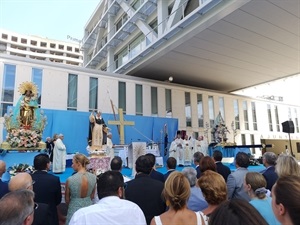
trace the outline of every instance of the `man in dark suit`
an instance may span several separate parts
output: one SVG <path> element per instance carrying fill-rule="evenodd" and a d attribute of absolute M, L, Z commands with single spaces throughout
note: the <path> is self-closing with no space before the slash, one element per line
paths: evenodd
<path fill-rule="evenodd" d="M 197 174 L 197 179 L 199 179 L 201 174 L 201 171 L 199 165 L 201 160 L 204 156 L 205 155 L 201 152 L 198 151 L 194 153 L 193 158 L 194 163 Z"/>
<path fill-rule="evenodd" d="M 228 175 L 231 174 L 231 171 L 229 167 L 224 165 L 221 161 L 222 161 L 222 152 L 218 150 L 215 150 L 213 153 L 213 158 L 216 164 L 217 170 L 217 172 L 221 175 L 222 175 L 225 180 L 226 183 L 227 181 Z"/>
<path fill-rule="evenodd" d="M 40 154 L 34 157 L 34 167 L 36 170 L 31 176 L 35 182 L 33 186 L 33 190 L 35 193 L 35 201 L 43 203 L 48 204 L 53 216 L 52 220 L 51 225 L 58 225 L 59 223 L 57 207 L 61 202 L 62 197 L 61 190 L 61 185 L 59 177 L 47 173 L 50 168 L 50 160 L 48 154 Z"/>
<path fill-rule="evenodd" d="M 161 214 L 166 211 L 166 206 L 161 196 L 164 186 L 165 185 L 161 182 L 151 178 L 149 175 L 152 169 L 152 164 L 148 156 L 143 155 L 137 158 L 135 165 L 137 173 L 134 180 L 127 182 L 127 186 L 125 190 L 125 197 L 126 199 L 135 203 L 141 208 L 145 216 L 148 225 L 149 225 L 153 217 Z"/>
<path fill-rule="evenodd" d="M 52 213 L 48 204 L 41 203 L 37 202 L 37 204 L 35 208 L 34 209 L 34 217 L 32 225 L 51 225 Z M 12 193 L 14 191 L 27 189 L 32 191 L 33 187 L 32 187 L 34 182 L 31 177 L 28 173 L 19 173 L 9 181 L 9 189 Z"/>
<path fill-rule="evenodd" d="M 46 144 L 46 149 L 49 155 L 51 163 L 52 161 L 53 163 L 53 152 L 54 144 L 53 139 L 52 141 L 50 137 L 47 137 L 45 142 Z"/>
<path fill-rule="evenodd" d="M 2 180 L 2 176 L 6 171 L 6 163 L 2 160 L 0 160 L 0 198 L 2 198 L 5 194 L 9 192 L 8 187 L 8 183 L 3 181 Z"/>
<path fill-rule="evenodd" d="M 170 174 L 171 173 L 174 171 L 175 171 L 177 163 L 177 160 L 173 157 L 169 157 L 166 162 L 166 166 L 168 171 L 166 172 L 168 173 L 164 174 L 164 180 L 165 182 Z"/>
<path fill-rule="evenodd" d="M 278 179 L 278 175 L 277 174 L 275 171 L 275 166 L 277 158 L 276 154 L 272 152 L 264 152 L 262 160 L 263 164 L 266 168 L 265 170 L 261 171 L 262 175 L 265 177 L 267 184 L 266 188 L 270 190 L 271 191 L 273 186 L 277 180 Z"/>
<path fill-rule="evenodd" d="M 152 171 L 150 173 L 150 177 L 159 181 L 164 182 L 164 175 L 156 170 L 155 166 L 156 162 L 156 158 L 154 154 L 150 153 L 147 153 L 146 156 L 149 157 L 150 160 L 152 165 Z"/>

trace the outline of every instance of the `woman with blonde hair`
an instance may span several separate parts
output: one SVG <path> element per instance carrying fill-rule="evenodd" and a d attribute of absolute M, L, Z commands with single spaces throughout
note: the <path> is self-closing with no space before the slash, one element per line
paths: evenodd
<path fill-rule="evenodd" d="M 169 209 L 164 213 L 159 216 L 155 216 L 151 221 L 150 225 L 167 225 L 180 224 L 199 225 L 203 225 L 204 221 L 200 214 L 191 210 L 187 208 L 187 202 L 190 195 L 190 186 L 189 182 L 185 176 L 179 172 L 175 171 L 170 174 L 165 183 L 163 192 L 163 196 Z"/>
<path fill-rule="evenodd" d="M 199 187 L 200 187 L 204 197 L 208 204 L 208 207 L 201 212 L 200 212 L 207 224 L 210 215 L 220 204 L 227 200 L 227 188 L 226 183 L 223 177 L 223 176 L 218 173 L 211 170 L 206 170 L 201 176 L 198 180 L 197 182 Z"/>
<path fill-rule="evenodd" d="M 94 198 L 96 183 L 96 176 L 86 170 L 86 166 L 90 163 L 88 158 L 82 154 L 76 154 L 73 158 L 72 163 L 72 167 L 76 173 L 67 179 L 65 189 L 65 200 L 68 207 L 67 220 L 66 224 L 68 224 L 73 214 L 79 209 L 87 206 L 92 205 L 92 199 Z"/>
<path fill-rule="evenodd" d="M 272 200 L 271 198 L 267 196 L 267 191 L 268 192 L 266 188 L 267 183 L 263 175 L 257 172 L 248 172 L 245 177 L 244 188 L 247 193 L 251 199 L 249 203 L 254 206 L 257 210 L 268 223 L 269 224 L 275 225 L 280 224 L 277 220 L 272 210 Z"/>
<path fill-rule="evenodd" d="M 284 154 L 280 154 L 276 162 L 275 170 L 278 175 L 278 177 L 285 176 L 293 175 L 300 176 L 300 167 L 297 161 L 293 156 Z"/>

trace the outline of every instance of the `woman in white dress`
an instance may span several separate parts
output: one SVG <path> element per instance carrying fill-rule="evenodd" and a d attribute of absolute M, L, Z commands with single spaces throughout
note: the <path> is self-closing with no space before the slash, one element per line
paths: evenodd
<path fill-rule="evenodd" d="M 166 181 L 164 186 L 163 195 L 166 201 L 166 205 L 170 208 L 167 211 L 159 216 L 155 216 L 151 221 L 150 225 L 160 225 L 179 224 L 200 225 L 204 225 L 205 223 L 202 217 L 199 213 L 193 211 L 187 208 L 187 202 L 189 198 L 190 194 L 190 186 L 189 182 L 185 176 L 181 172 L 173 171 L 169 176 Z"/>

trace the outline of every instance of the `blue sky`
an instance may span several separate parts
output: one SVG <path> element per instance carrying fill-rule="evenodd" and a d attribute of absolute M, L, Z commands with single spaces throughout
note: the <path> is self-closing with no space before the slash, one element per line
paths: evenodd
<path fill-rule="evenodd" d="M 74 38 L 82 39 L 84 34 L 84 27 L 90 17 L 96 8 L 100 1 L 101 0 L 0 0 L 0 28 L 10 31 L 27 35 L 36 35 L 42 37 L 48 37 L 46 38 L 67 41 L 71 41 L 67 39 L 68 35 Z"/>

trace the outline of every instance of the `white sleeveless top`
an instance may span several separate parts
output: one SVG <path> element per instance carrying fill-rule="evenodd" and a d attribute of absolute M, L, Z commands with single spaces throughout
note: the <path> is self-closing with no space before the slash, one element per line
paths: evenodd
<path fill-rule="evenodd" d="M 208 217 L 205 216 L 207 215 L 204 215 L 200 210 L 199 212 L 195 212 L 197 219 L 197 225 L 207 225 L 208 223 Z M 160 219 L 160 216 L 156 216 L 154 217 L 156 225 L 163 225 Z M 205 223 L 206 224 L 202 224 L 201 215 L 203 219 L 203 220 Z"/>

